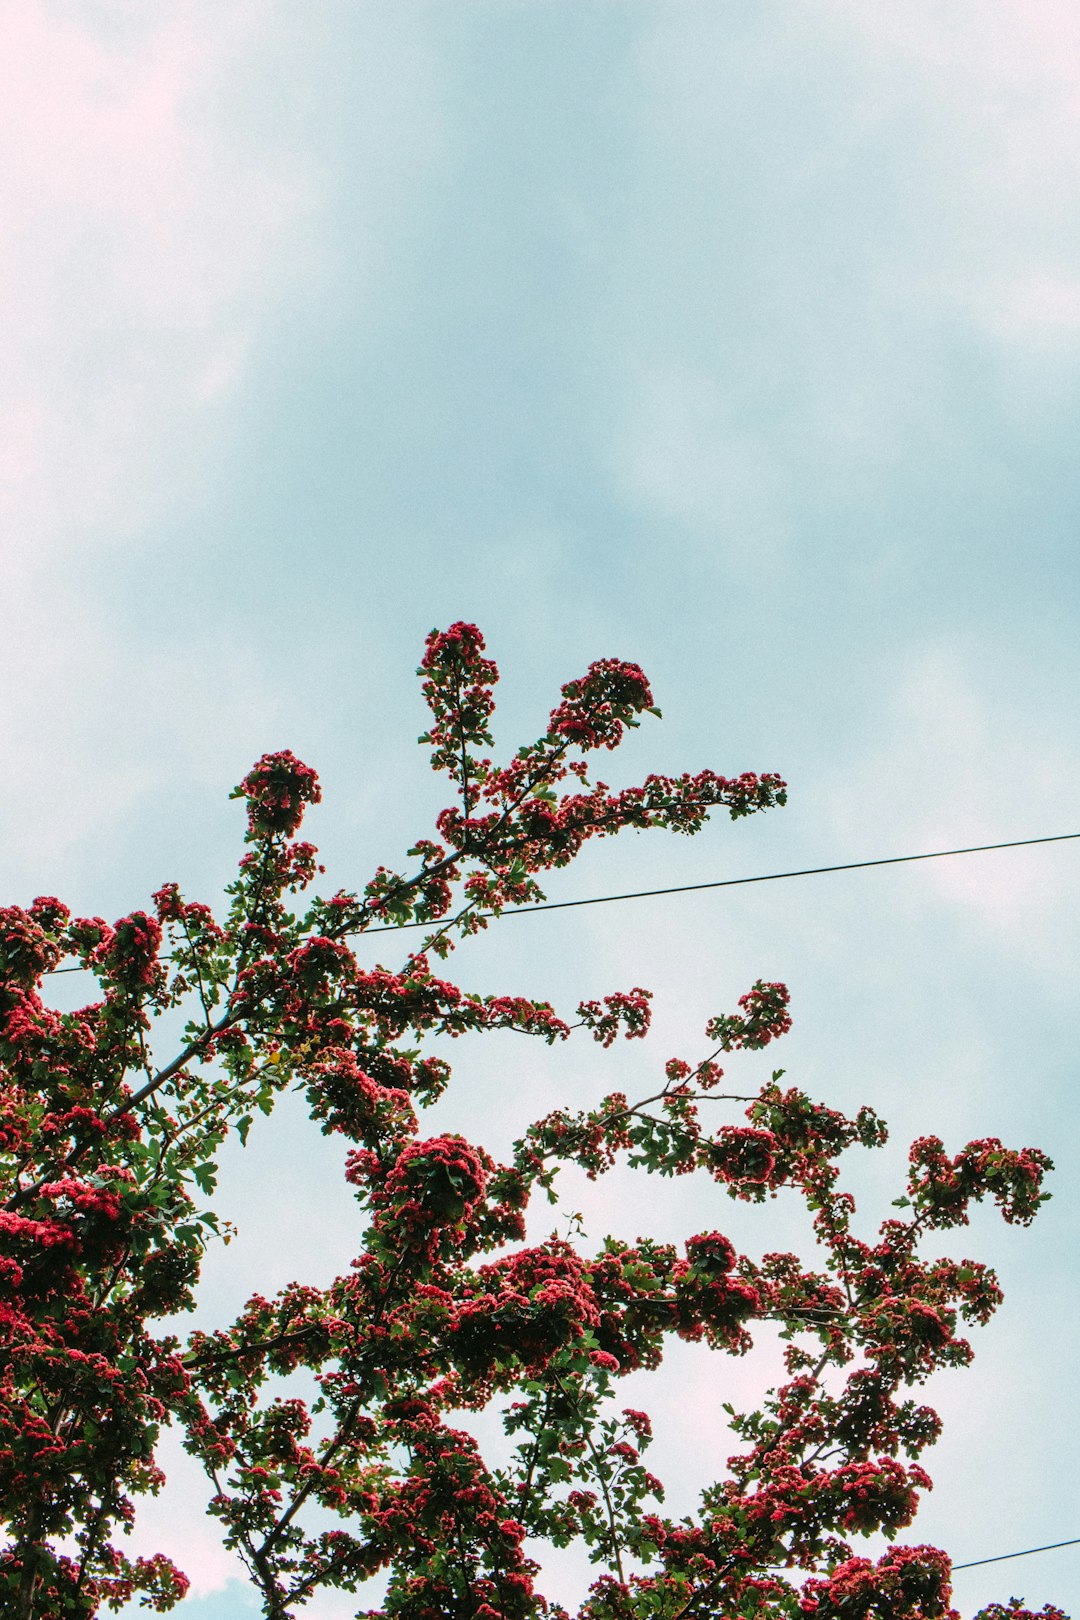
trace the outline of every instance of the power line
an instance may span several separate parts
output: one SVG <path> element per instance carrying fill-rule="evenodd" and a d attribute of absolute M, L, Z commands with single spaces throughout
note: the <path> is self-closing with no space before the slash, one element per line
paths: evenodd
<path fill-rule="evenodd" d="M 500 913 L 486 912 L 477 913 L 478 918 L 489 919 L 633 900 L 715 889 L 922 861 L 976 853 L 996 851 L 1080 839 L 1080 832 L 1018 840 L 837 864 L 621 893 L 609 894 L 508 909 Z M 438 921 L 397 924 L 349 931 L 352 936 L 371 935 L 422 928 L 437 929 Z M 76 965 L 50 970 L 54 974 L 83 970 Z"/>
<path fill-rule="evenodd" d="M 962 1570 L 1030 1555 L 1056 1549 L 1080 1544 L 1080 1537 L 1002 1555 L 997 1555 L 965 1563 L 952 1565 L 953 1571 Z"/>
<path fill-rule="evenodd" d="M 1080 832 L 1005 842 L 869 860 L 675 886 L 524 906 L 500 913 L 486 912 L 476 914 L 483 918 L 501 917 L 654 897 L 809 876 L 921 861 L 959 855 L 1031 846 L 1080 838 Z M 353 931 L 364 935 L 418 928 L 434 928 L 438 924 L 411 922 Z"/>

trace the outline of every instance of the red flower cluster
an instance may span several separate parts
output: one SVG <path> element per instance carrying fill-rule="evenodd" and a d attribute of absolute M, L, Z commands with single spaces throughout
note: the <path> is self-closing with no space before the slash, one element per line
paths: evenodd
<path fill-rule="evenodd" d="M 739 999 L 742 1015 L 721 1015 L 711 1020 L 706 1027 L 706 1035 L 710 1039 L 718 1041 L 722 1050 L 728 1052 L 743 1049 L 757 1051 L 791 1029 L 791 1019 L 787 1011 L 789 996 L 785 985 L 778 983 L 767 983 L 758 980 L 748 993 Z"/>
<path fill-rule="evenodd" d="M 562 690 L 563 702 L 550 714 L 549 735 L 565 738 L 587 751 L 601 747 L 613 750 L 621 741 L 626 727 L 637 725 L 636 715 L 653 708 L 653 696 L 645 675 L 637 665 L 606 658 L 593 663 L 583 678 L 567 683 Z"/>
<path fill-rule="evenodd" d="M 249 831 L 258 838 L 273 836 L 291 837 L 299 827 L 306 805 L 320 803 L 321 791 L 315 771 L 297 759 L 291 751 L 284 750 L 263 756 L 244 779 L 236 793 L 247 800 Z"/>

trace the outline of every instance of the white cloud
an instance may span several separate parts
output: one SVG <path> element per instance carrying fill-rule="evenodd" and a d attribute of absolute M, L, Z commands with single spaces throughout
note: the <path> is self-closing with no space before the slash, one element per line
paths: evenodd
<path fill-rule="evenodd" d="M 207 425 L 207 411 L 239 377 L 253 326 L 289 280 L 311 272 L 302 231 L 314 202 L 310 184 L 278 159 L 250 148 L 214 116 L 214 93 L 252 47 L 261 21 L 258 8 L 189 6 L 142 13 L 97 13 L 30 0 L 0 17 L 0 49 L 8 71 L 0 118 L 0 201 L 6 224 L 0 259 L 0 293 L 9 314 L 3 327 L 0 399 L 6 494 L 0 512 L 3 548 L 37 560 L 93 538 L 129 536 L 177 490 Z"/>
<path fill-rule="evenodd" d="M 933 256 L 928 255 L 924 279 L 1006 346 L 1044 345 L 1046 337 L 1075 339 L 1080 332 L 1080 286 L 1077 279 L 1078 182 L 1080 178 L 1080 14 L 1074 5 L 1010 0 L 988 7 L 969 0 L 945 7 L 921 0 L 865 6 L 850 0 L 828 0 L 826 11 L 841 22 L 867 53 L 866 70 L 890 82 L 903 73 L 909 110 L 922 124 L 928 192 L 943 208 Z"/>
<path fill-rule="evenodd" d="M 770 562 L 791 551 L 811 502 L 872 504 L 884 483 L 933 443 L 968 447 L 973 419 L 987 410 L 1025 421 L 1061 407 L 1080 335 L 1080 14 L 1074 6 L 917 0 L 869 5 L 857 0 L 827 0 L 817 8 L 767 7 L 737 20 L 728 8 L 679 5 L 652 11 L 635 45 L 631 70 L 641 164 L 617 241 L 623 302 L 611 301 L 613 367 L 622 399 L 609 456 L 619 484 L 648 511 L 713 544 L 728 564 L 755 548 Z M 991 401 L 957 389 L 949 354 L 987 357 L 981 379 Z"/>
<path fill-rule="evenodd" d="M 822 815 L 832 821 L 841 848 L 864 850 L 868 827 L 887 829 L 897 849 L 880 849 L 882 854 L 935 850 L 1075 831 L 1070 811 L 1080 797 L 1080 751 L 1042 726 L 1035 694 L 1002 697 L 986 656 L 935 645 L 915 653 L 874 710 L 875 735 L 862 758 L 842 768 L 845 793 L 822 806 Z M 965 913 L 994 938 L 1028 938 L 1030 946 L 1060 956 L 1063 929 L 1072 932 L 1080 874 L 1076 846 L 1066 844 L 927 862 L 914 869 L 913 888 Z"/>
<path fill-rule="evenodd" d="M 991 290 L 985 304 L 985 319 L 1003 341 L 1047 348 L 1051 353 L 1063 340 L 1071 344 L 1080 338 L 1080 277 L 1048 268 L 1021 274 Z"/>
<path fill-rule="evenodd" d="M 223 482 L 222 444 L 248 451 L 253 379 L 269 348 L 320 300 L 366 332 L 391 288 L 393 249 L 413 226 L 417 183 L 443 161 L 437 60 L 423 19 L 342 4 L 311 18 L 247 0 L 147 8 L 132 0 L 29 0 L 0 12 L 5 94 L 0 105 L 0 298 L 0 574 L 5 633 L 0 641 L 0 746 L 6 775 L 1 843 L 8 886 L 24 886 L 20 864 L 66 848 L 89 859 L 106 821 L 136 811 L 155 787 L 213 776 L 217 792 L 281 710 L 280 647 L 238 602 L 214 605 L 228 632 L 209 631 L 190 610 L 174 624 L 154 574 L 160 534 L 192 545 L 192 569 L 213 593 L 217 568 L 204 533 L 185 532 L 185 521 Z M 258 557 L 258 537 L 237 533 L 225 500 L 214 515 L 218 550 Z M 110 601 L 110 570 L 116 568 L 121 587 Z"/>
<path fill-rule="evenodd" d="M 0 333 L 0 572 L 4 593 L 4 636 L 0 648 L 0 738 L 6 763 L 5 840 L 8 863 L 48 856 L 54 871 L 64 848 L 88 839 L 105 819 L 123 815 L 170 768 L 193 764 L 192 732 L 213 749 L 203 718 L 212 706 L 234 713 L 255 697 L 257 682 L 241 667 L 221 699 L 212 668 L 222 657 L 193 626 L 168 656 L 149 618 L 121 638 L 106 617 L 107 598 L 70 582 L 64 560 L 142 542 L 174 503 L 190 496 L 220 421 L 219 408 L 241 378 L 253 334 L 274 299 L 311 268 L 301 243 L 314 195 L 293 170 L 242 143 L 215 114 L 214 93 L 253 46 L 261 20 L 257 7 L 93 8 L 29 0 L 0 14 L 0 53 L 7 69 L 0 111 L 0 293 L 6 313 Z"/>
<path fill-rule="evenodd" d="M 732 420 L 731 404 L 717 378 L 703 368 L 695 370 L 660 360 L 654 364 L 639 366 L 616 455 L 616 472 L 627 491 L 645 506 L 671 514 L 690 531 L 711 542 L 734 563 L 742 559 L 748 569 L 758 570 L 781 557 L 790 527 L 776 479 L 776 464 L 760 441 Z M 752 550 L 745 544 L 748 532 L 755 538 Z"/>

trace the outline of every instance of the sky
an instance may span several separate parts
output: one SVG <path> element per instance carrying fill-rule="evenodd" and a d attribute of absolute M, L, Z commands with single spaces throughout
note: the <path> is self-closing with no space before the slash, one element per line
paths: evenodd
<path fill-rule="evenodd" d="M 424 722 L 414 670 L 431 626 L 476 621 L 502 670 L 499 738 L 508 750 L 539 732 L 563 682 L 603 655 L 640 662 L 664 712 L 609 763 L 617 785 L 660 769 L 777 770 L 791 783 L 788 808 L 685 840 L 629 837 L 589 851 L 549 891 L 564 898 L 1080 830 L 1077 433 L 1080 428 L 1080 11 L 1058 0 L 799 0 L 323 0 L 315 7 L 209 0 L 158 8 L 116 0 L 23 0 L 0 8 L 0 288 L 0 748 L 0 893 L 5 904 L 55 892 L 79 911 L 116 917 L 168 879 L 215 901 L 239 855 L 242 816 L 227 794 L 264 749 L 290 747 L 319 770 L 326 799 L 310 822 L 334 886 L 356 886 L 428 830 L 441 793 L 414 741 Z M 700 1056 L 703 1024 L 761 977 L 790 983 L 795 1028 L 776 1055 L 792 1081 L 837 1107 L 873 1103 L 894 1133 L 878 1164 L 850 1166 L 871 1226 L 900 1191 L 907 1142 L 927 1132 L 1038 1145 L 1054 1157 L 1053 1199 L 1027 1231 L 981 1215 L 957 1242 L 996 1265 L 1007 1297 L 968 1370 L 933 1383 L 946 1434 L 927 1460 L 936 1485 L 909 1536 L 945 1545 L 959 1563 L 1077 1535 L 1075 1357 L 1080 1186 L 1076 1115 L 1080 846 L 1068 844 L 516 919 L 456 957 L 463 983 L 576 1002 L 637 983 L 656 992 L 651 1040 L 609 1053 L 458 1044 L 458 1092 L 438 1120 L 504 1148 L 530 1117 L 578 1096 L 647 1087 L 668 1055 Z M 329 1280 L 356 1253 L 356 1210 L 339 1183 L 340 1155 L 285 1105 L 226 1166 L 221 1202 L 240 1236 L 208 1257 L 201 1308 L 209 1319 L 297 1276 Z M 632 1390 L 662 1431 L 650 1458 L 684 1512 L 730 1450 L 721 1402 L 756 1399 L 776 1369 L 775 1344 L 734 1365 L 679 1346 L 652 1387 Z M 202 1508 L 201 1482 L 169 1435 L 166 1491 L 139 1516 L 132 1546 L 169 1551 L 193 1579 L 182 1620 L 226 1620 L 249 1604 Z M 1080 1547 L 956 1575 L 961 1613 L 1013 1592 L 1080 1612 Z M 650 1230 L 673 1235 L 708 1220 L 757 1252 L 795 1240 L 790 1211 L 734 1209 L 666 1186 L 648 1197 Z M 592 1236 L 640 1231 L 642 1187 L 618 1181 L 567 1189 Z M 548 1590 L 579 1593 L 582 1570 L 563 1563 Z M 313 1601 L 311 1620 L 339 1620 L 356 1606 Z M 739 1070 L 757 1084 L 773 1050 Z"/>

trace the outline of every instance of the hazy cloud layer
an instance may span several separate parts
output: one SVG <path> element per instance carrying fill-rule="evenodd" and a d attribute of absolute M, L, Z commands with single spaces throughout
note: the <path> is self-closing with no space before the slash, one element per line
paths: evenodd
<path fill-rule="evenodd" d="M 240 829 L 226 792 L 264 747 L 291 746 L 321 769 L 328 795 L 315 824 L 334 883 L 356 883 L 427 827 L 440 799 L 412 742 L 423 726 L 412 672 L 431 624 L 475 618 L 503 666 L 507 743 L 539 728 L 561 682 L 604 653 L 639 659 L 666 714 L 610 765 L 613 781 L 684 766 L 780 769 L 793 784 L 786 812 L 686 842 L 627 839 L 591 853 L 552 892 L 587 894 L 1076 829 L 1077 350 L 1080 345 L 1080 18 L 1071 5 L 773 0 L 755 7 L 562 0 L 328 5 L 310 16 L 276 5 L 26 3 L 0 18 L 7 87 L 1 110 L 0 591 L 3 595 L 0 850 L 5 898 L 56 890 L 85 910 L 116 915 L 168 877 L 212 898 L 228 876 Z M 974 1370 L 933 1390 L 947 1422 L 919 1532 L 968 1558 L 1074 1535 L 1064 1463 L 1078 1428 L 1065 1373 L 1075 1336 L 1077 848 L 1061 846 L 514 921 L 461 955 L 467 982 L 575 1001 L 640 981 L 657 990 L 655 1037 L 619 1055 L 462 1047 L 452 1053 L 463 1087 L 438 1118 L 504 1146 L 527 1117 L 567 1098 L 647 1084 L 670 1053 L 697 1054 L 702 1025 L 760 975 L 790 980 L 797 1022 L 782 1060 L 794 1080 L 841 1106 L 872 1100 L 895 1127 L 883 1171 L 850 1170 L 873 1218 L 886 1211 L 912 1134 L 999 1135 L 1045 1145 L 1059 1163 L 1054 1202 L 1028 1234 L 980 1220 L 962 1243 L 999 1260 L 1007 1305 L 978 1343 Z M 252 1289 L 347 1265 L 356 1230 L 333 1150 L 286 1110 L 229 1162 L 222 1197 L 241 1237 L 207 1262 L 204 1311 L 232 1311 Z M 681 1346 L 646 1406 L 682 1507 L 726 1453 L 721 1401 L 752 1399 L 776 1358 L 722 1367 Z M 195 1580 L 189 1620 L 246 1612 L 186 1461 L 170 1438 L 166 1493 L 139 1518 L 138 1547 L 168 1547 Z M 746 1212 L 665 1186 L 649 1204 L 658 1230 L 719 1223 L 753 1250 L 803 1241 L 788 1211 Z M 957 1577 L 963 1612 L 998 1594 L 1080 1603 L 1080 1565 L 1065 1553 Z M 640 1186 L 620 1181 L 566 1192 L 593 1234 L 641 1225 Z M 329 1598 L 309 1607 L 314 1620 L 353 1612 Z"/>

